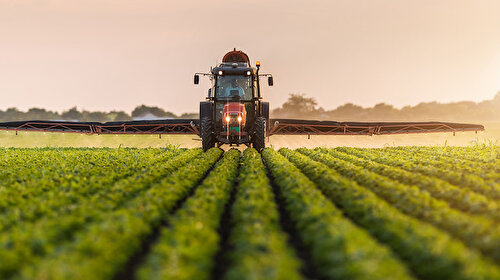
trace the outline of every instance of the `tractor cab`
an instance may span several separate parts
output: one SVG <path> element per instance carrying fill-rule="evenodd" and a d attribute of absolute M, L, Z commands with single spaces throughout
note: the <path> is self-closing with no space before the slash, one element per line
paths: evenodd
<path fill-rule="evenodd" d="M 266 125 L 269 120 L 269 103 L 261 101 L 259 80 L 260 76 L 268 76 L 269 85 L 272 85 L 272 76 L 259 74 L 260 63 L 258 62 L 255 67 L 251 67 L 248 56 L 242 51 L 233 50 L 224 56 L 221 63 L 211 69 L 210 73 L 196 73 L 194 80 L 195 84 L 199 84 L 199 75 L 209 76 L 212 84 L 208 94 L 207 101 L 200 103 L 200 134 L 204 149 L 223 144 L 236 145 L 242 144 L 251 145 L 260 150 L 264 147 Z"/>

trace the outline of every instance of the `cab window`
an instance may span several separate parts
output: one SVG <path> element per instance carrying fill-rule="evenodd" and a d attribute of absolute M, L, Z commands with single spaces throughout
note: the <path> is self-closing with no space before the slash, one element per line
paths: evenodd
<path fill-rule="evenodd" d="M 253 95 L 252 79 L 248 76 L 217 76 L 216 87 L 216 99 L 233 99 L 237 94 L 243 102 L 245 100 L 247 101 L 252 99 Z"/>

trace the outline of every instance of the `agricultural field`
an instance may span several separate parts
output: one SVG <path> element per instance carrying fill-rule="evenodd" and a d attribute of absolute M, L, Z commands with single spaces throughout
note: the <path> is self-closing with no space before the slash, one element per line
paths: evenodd
<path fill-rule="evenodd" d="M 200 148 L 181 148 L 171 145 L 160 148 L 0 148 L 0 279 L 500 279 L 500 147 L 496 145 L 368 148 L 266 148 L 260 153 L 253 149 L 224 151 L 215 147 L 204 153 Z"/>

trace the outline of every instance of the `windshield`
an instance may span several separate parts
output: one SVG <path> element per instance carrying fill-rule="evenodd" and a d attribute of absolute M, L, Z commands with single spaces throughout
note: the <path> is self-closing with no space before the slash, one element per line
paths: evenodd
<path fill-rule="evenodd" d="M 239 97 L 240 100 L 251 100 L 253 96 L 252 91 L 252 83 L 251 76 L 217 76 L 216 89 L 216 99 L 234 99 Z"/>

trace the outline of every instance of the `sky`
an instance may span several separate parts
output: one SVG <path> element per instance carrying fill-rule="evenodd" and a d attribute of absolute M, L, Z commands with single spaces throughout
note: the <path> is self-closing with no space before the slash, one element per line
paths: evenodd
<path fill-rule="evenodd" d="M 0 109 L 15 107 L 24 110 L 35 106 L 61 112 L 75 106 L 88 110 L 123 110 L 129 112 L 138 105 L 158 106 L 175 113 L 196 112 L 209 87 L 208 78 L 201 78 L 201 85 L 193 85 L 193 73 L 207 71 L 221 61 L 223 55 L 234 48 L 245 51 L 252 62 L 261 61 L 261 73 L 273 73 L 275 86 L 269 87 L 263 82 L 263 97 L 275 108 L 285 102 L 290 93 L 301 93 L 316 99 L 321 107 L 331 110 L 347 102 L 369 107 L 382 102 L 399 107 L 426 102 L 480 101 L 492 98 L 500 89 L 500 1 L 472 0 L 388 0 L 296 1 L 258 0 L 246 1 L 214 0 L 208 1 L 112 0 L 0 0 Z"/>

